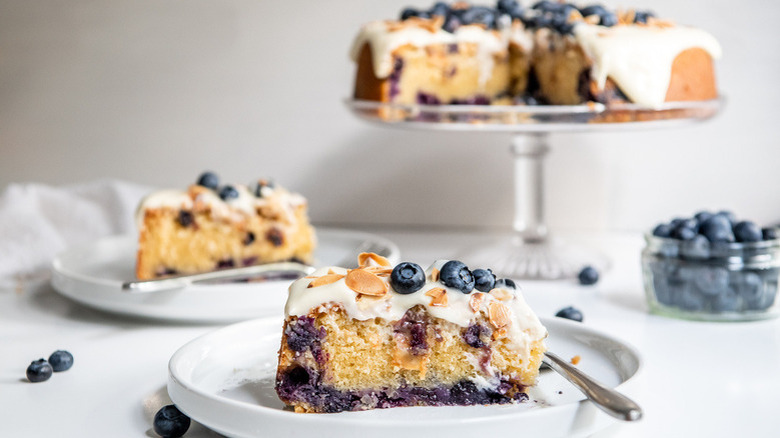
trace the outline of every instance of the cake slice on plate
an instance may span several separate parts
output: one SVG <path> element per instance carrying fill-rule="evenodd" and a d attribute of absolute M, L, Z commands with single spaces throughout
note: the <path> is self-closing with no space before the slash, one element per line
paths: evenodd
<path fill-rule="evenodd" d="M 535 384 L 545 347 L 543 342 L 547 332 L 511 280 L 497 280 L 490 270 L 479 269 L 471 271 L 459 261 L 436 261 L 426 272 L 417 264 L 406 262 L 393 266 L 377 254 L 365 253 L 360 256 L 358 269 L 346 269 L 338 267 L 322 268 L 309 276 L 295 281 L 290 287 L 279 357 L 276 387 L 279 398 L 298 412 L 322 413 L 406 406 L 476 405 L 513 403 L 527 400 L 527 389 Z"/>
<path fill-rule="evenodd" d="M 311 262 L 316 242 L 314 230 L 308 220 L 306 199 L 266 180 L 259 180 L 250 185 L 220 185 L 218 177 L 210 172 L 206 172 L 186 190 L 165 190 L 153 193 L 143 199 L 137 211 L 137 220 L 140 231 L 135 275 L 142 280 L 171 275 L 193 274 L 224 268 L 248 266 L 265 263 L 285 261 Z"/>

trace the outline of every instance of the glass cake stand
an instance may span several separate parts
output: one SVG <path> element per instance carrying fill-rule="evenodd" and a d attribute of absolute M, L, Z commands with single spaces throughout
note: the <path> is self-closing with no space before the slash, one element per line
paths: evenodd
<path fill-rule="evenodd" d="M 533 279 L 557 279 L 575 276 L 583 266 L 590 265 L 602 270 L 609 268 L 609 260 L 596 251 L 564 242 L 551 236 L 545 222 L 544 205 L 543 163 L 549 151 L 549 134 L 557 132 L 590 132 L 679 127 L 706 120 L 717 114 L 724 103 L 722 99 L 704 101 L 668 103 L 659 108 L 649 109 L 633 104 L 606 105 L 598 103 L 569 106 L 450 105 L 407 105 L 348 99 L 347 105 L 355 115 L 362 119 L 382 126 L 409 129 L 463 131 L 493 133 L 498 132 L 514 134 L 510 150 L 514 160 L 514 235 L 487 246 L 473 249 L 459 258 L 471 266 L 491 267 L 498 275 L 514 278 Z"/>

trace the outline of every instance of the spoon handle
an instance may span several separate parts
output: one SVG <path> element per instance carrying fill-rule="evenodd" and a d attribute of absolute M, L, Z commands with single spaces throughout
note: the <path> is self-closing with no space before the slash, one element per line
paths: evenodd
<path fill-rule="evenodd" d="M 546 351 L 544 361 L 547 365 L 580 389 L 584 394 L 600 408 L 612 416 L 624 421 L 636 421 L 642 418 L 643 413 L 641 407 L 624 395 L 600 383 L 587 375 L 575 367 L 572 366 L 553 353 Z"/>

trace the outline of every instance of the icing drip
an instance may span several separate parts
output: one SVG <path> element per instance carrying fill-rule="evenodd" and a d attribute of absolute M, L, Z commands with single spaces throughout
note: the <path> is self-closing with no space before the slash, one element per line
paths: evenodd
<path fill-rule="evenodd" d="M 700 48 L 706 51 L 716 60 L 721 56 L 721 47 L 712 35 L 700 29 L 682 26 L 666 27 L 622 25 L 611 27 L 583 24 L 575 25 L 574 34 L 576 39 L 593 63 L 590 77 L 596 82 L 599 89 L 603 89 L 607 78 L 611 78 L 631 101 L 641 105 L 656 108 L 661 106 L 664 102 L 671 78 L 672 65 L 677 55 L 690 48 Z"/>

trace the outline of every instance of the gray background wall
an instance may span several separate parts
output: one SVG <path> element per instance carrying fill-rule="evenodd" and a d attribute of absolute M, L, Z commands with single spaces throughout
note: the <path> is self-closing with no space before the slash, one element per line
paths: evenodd
<path fill-rule="evenodd" d="M 163 187 L 185 187 L 204 169 L 215 169 L 226 180 L 240 182 L 267 175 L 309 197 L 312 217 L 318 223 L 459 225 L 509 228 L 512 216 L 512 167 L 508 152 L 510 136 L 503 134 L 468 134 L 393 130 L 358 122 L 346 109 L 342 100 L 349 95 L 354 70 L 346 54 L 360 23 L 393 16 L 406 4 L 429 6 L 433 1 L 113 0 L 0 0 L 0 189 L 13 182 L 75 183 L 101 178 L 116 178 Z M 718 66 L 720 85 L 729 102 L 719 118 L 707 124 L 674 130 L 554 135 L 546 176 L 549 224 L 554 228 L 572 230 L 642 230 L 660 220 L 706 208 L 728 208 L 762 223 L 780 221 L 780 149 L 777 141 L 780 57 L 780 41 L 776 25 L 780 4 L 769 1 L 721 1 L 623 0 L 608 2 L 613 6 L 641 6 L 711 31 L 721 40 L 725 54 Z"/>

